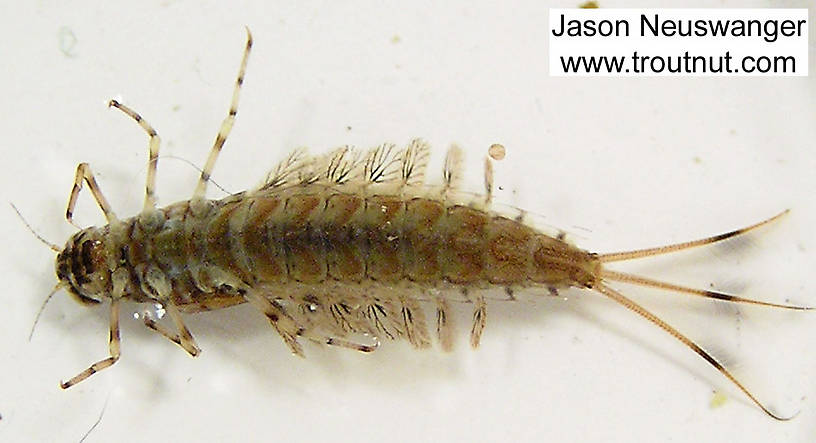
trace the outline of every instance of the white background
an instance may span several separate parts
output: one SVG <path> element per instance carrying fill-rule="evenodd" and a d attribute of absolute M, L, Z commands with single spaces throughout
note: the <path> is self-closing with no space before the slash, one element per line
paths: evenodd
<path fill-rule="evenodd" d="M 491 143 L 504 143 L 509 156 L 496 165 L 500 200 L 543 216 L 537 223 L 565 228 L 578 245 L 596 251 L 628 249 L 690 239 L 746 225 L 790 207 L 793 214 L 745 247 L 715 248 L 627 268 L 697 286 L 714 286 L 769 300 L 816 304 L 812 273 L 816 266 L 814 83 L 812 78 L 666 79 L 549 78 L 547 74 L 547 5 L 536 1 L 507 6 L 497 2 L 347 3 L 191 2 L 161 1 L 126 8 L 89 3 L 18 2 L 0 7 L 2 175 L 0 202 L 14 201 L 41 235 L 61 245 L 75 230 L 62 217 L 77 162 L 90 161 L 107 196 L 121 216 L 136 214 L 142 205 L 147 139 L 137 124 L 104 104 L 118 95 L 156 127 L 163 138 L 162 153 L 202 164 L 227 108 L 244 41 L 244 24 L 253 30 L 255 42 L 236 125 L 216 168 L 213 179 L 234 192 L 255 185 L 275 162 L 296 146 L 307 145 L 319 152 L 346 143 L 366 146 L 423 136 L 436 148 L 431 176 L 437 177 L 446 145 L 458 141 L 465 149 L 468 187 L 479 191 L 481 159 Z M 474 353 L 466 345 L 468 306 L 458 307 L 458 349 L 452 354 L 413 351 L 404 343 L 387 343 L 373 356 L 306 345 L 307 360 L 292 357 L 261 315 L 248 306 L 185 317 L 204 353 L 195 360 L 130 317 L 142 307 L 126 304 L 122 320 L 123 358 L 114 367 L 65 392 L 57 384 L 107 355 L 107 309 L 85 309 L 60 292 L 46 308 L 31 342 L 26 341 L 35 313 L 53 284 L 53 253 L 28 233 L 9 207 L 0 211 L 5 243 L 0 253 L 5 285 L 0 294 L 0 441 L 77 441 L 94 423 L 107 399 L 104 417 L 87 441 L 451 440 L 728 441 L 812 441 L 816 435 L 816 314 L 745 308 L 738 313 L 689 303 L 686 296 L 616 285 L 723 355 L 735 356 L 747 383 L 782 412 L 802 411 L 794 421 L 779 424 L 765 416 L 700 359 L 648 323 L 595 293 L 567 292 L 565 298 L 539 297 L 536 303 L 491 303 L 482 347 Z M 160 161 L 158 188 L 161 205 L 190 197 L 198 172 L 178 159 Z M 75 220 L 85 227 L 104 220 L 88 194 L 82 193 Z M 710 2 L 602 2 L 601 7 L 704 7 Z M 806 2 L 718 2 L 720 7 L 807 7 Z M 709 406 L 715 388 L 724 388 L 729 400 L 718 409 Z M 573 7 L 578 2 L 556 2 L 552 7 Z"/>

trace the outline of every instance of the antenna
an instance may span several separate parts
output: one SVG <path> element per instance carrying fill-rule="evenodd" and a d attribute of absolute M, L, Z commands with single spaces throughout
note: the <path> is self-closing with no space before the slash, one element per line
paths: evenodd
<path fill-rule="evenodd" d="M 61 252 L 61 248 L 50 242 L 46 240 L 37 233 L 29 224 L 22 215 L 18 209 L 12 202 L 9 203 L 16 213 L 21 220 L 31 233 L 41 242 L 57 253 Z"/>

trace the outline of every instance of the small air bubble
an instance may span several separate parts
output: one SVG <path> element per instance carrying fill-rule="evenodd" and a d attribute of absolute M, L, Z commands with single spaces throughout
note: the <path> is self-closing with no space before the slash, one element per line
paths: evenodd
<path fill-rule="evenodd" d="M 163 317 L 166 313 L 166 311 L 162 304 L 154 304 L 155 312 L 156 317 L 159 319 L 163 318 Z"/>

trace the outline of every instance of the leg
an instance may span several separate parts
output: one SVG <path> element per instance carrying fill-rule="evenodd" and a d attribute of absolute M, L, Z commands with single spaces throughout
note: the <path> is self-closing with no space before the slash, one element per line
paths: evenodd
<path fill-rule="evenodd" d="M 72 225 L 77 226 L 73 221 L 73 213 L 79 193 L 82 188 L 83 179 L 88 185 L 91 192 L 109 223 L 116 221 L 117 219 L 109 204 L 100 190 L 88 163 L 81 163 L 77 166 L 75 180 L 69 198 L 68 206 L 66 212 L 66 218 Z"/>
<path fill-rule="evenodd" d="M 144 206 L 145 211 L 155 208 L 156 203 L 155 196 L 155 185 L 160 139 L 157 133 L 140 115 L 124 105 L 115 100 L 112 100 L 108 103 L 109 107 L 114 107 L 120 110 L 137 122 L 144 130 L 149 137 L 149 158 L 147 170 L 146 190 Z"/>
<path fill-rule="evenodd" d="M 158 323 L 149 315 L 145 313 L 144 315 L 143 322 L 146 327 L 160 334 L 168 339 L 172 342 L 180 346 L 181 346 L 181 342 L 180 338 L 178 334 L 171 331 L 163 325 Z"/>
<path fill-rule="evenodd" d="M 362 344 L 341 338 L 321 335 L 307 330 L 299 331 L 299 335 L 304 337 L 317 343 L 341 347 L 365 353 L 369 353 L 377 350 L 380 344 L 379 340 L 375 336 L 373 344 Z"/>
<path fill-rule="evenodd" d="M 300 325 L 298 335 L 319 344 L 324 344 L 341 347 L 367 353 L 375 351 L 379 346 L 380 342 L 376 336 L 376 331 L 368 322 L 363 312 L 356 312 L 350 309 L 343 303 L 330 302 L 326 304 L 321 303 L 319 299 L 310 294 L 303 298 L 296 309 L 292 309 L 289 314 L 295 322 Z M 348 332 L 372 336 L 372 343 L 366 344 L 358 343 L 345 338 Z M 331 300 L 330 296 L 326 295 L 325 300 Z M 363 317 L 358 319 L 358 315 Z"/>
<path fill-rule="evenodd" d="M 163 306 L 170 316 L 177 328 L 177 332 L 173 332 L 164 326 L 158 323 L 151 317 L 147 315 L 144 316 L 144 323 L 146 327 L 157 332 L 176 344 L 180 346 L 192 356 L 197 357 L 201 352 L 188 328 L 184 324 L 178 311 L 172 304 L 164 304 Z"/>
<path fill-rule="evenodd" d="M 361 352 L 368 353 L 375 351 L 379 346 L 380 342 L 375 338 L 374 344 L 370 345 L 365 345 L 353 342 L 343 339 L 328 337 L 324 340 L 326 344 L 331 345 L 342 347 L 354 350 Z"/>
<path fill-rule="evenodd" d="M 193 195 L 192 200 L 199 200 L 204 198 L 207 184 L 214 167 L 215 162 L 233 126 L 237 112 L 240 90 L 243 84 L 248 57 L 250 53 L 253 41 L 252 36 L 247 27 L 247 41 L 243 57 L 236 82 L 228 115 L 224 120 L 213 145 Z"/>
<path fill-rule="evenodd" d="M 301 347 L 297 340 L 297 336 L 303 333 L 303 329 L 286 312 L 284 307 L 272 302 L 262 295 L 248 290 L 245 295 L 246 299 L 253 305 L 264 313 L 272 325 L 280 335 L 293 354 L 303 357 L 303 352 Z"/>
<path fill-rule="evenodd" d="M 119 298 L 115 298 L 111 300 L 110 311 L 110 320 L 109 343 L 109 348 L 110 356 L 93 364 L 88 368 L 66 382 L 60 382 L 61 389 L 67 389 L 86 379 L 96 373 L 111 366 L 118 361 L 120 354 L 119 310 Z"/>
<path fill-rule="evenodd" d="M 178 332 L 177 334 L 170 332 L 164 327 L 159 325 L 151 318 L 145 316 L 145 326 L 158 332 L 179 345 L 184 349 L 192 356 L 196 356 L 201 352 L 189 330 L 183 322 L 181 315 L 175 305 L 171 302 L 172 289 L 171 283 L 163 272 L 157 267 L 150 266 L 144 272 L 143 277 L 144 281 L 157 295 L 157 299 L 168 314 L 173 322 Z"/>
<path fill-rule="evenodd" d="M 163 305 L 167 312 L 170 316 L 177 329 L 181 347 L 187 351 L 191 356 L 195 357 L 200 353 L 200 349 L 197 345 L 189 330 L 183 322 L 180 312 L 176 308 L 175 306 L 169 303 L 164 303 Z"/>

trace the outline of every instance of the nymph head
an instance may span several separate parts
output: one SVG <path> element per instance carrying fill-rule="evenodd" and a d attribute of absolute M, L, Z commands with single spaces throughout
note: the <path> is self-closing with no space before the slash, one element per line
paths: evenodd
<path fill-rule="evenodd" d="M 55 270 L 61 286 L 65 288 L 74 299 L 83 304 L 95 304 L 100 302 L 105 294 L 109 292 L 110 270 L 107 265 L 105 245 L 103 241 L 98 228 L 87 228 L 73 235 L 56 257 Z"/>

